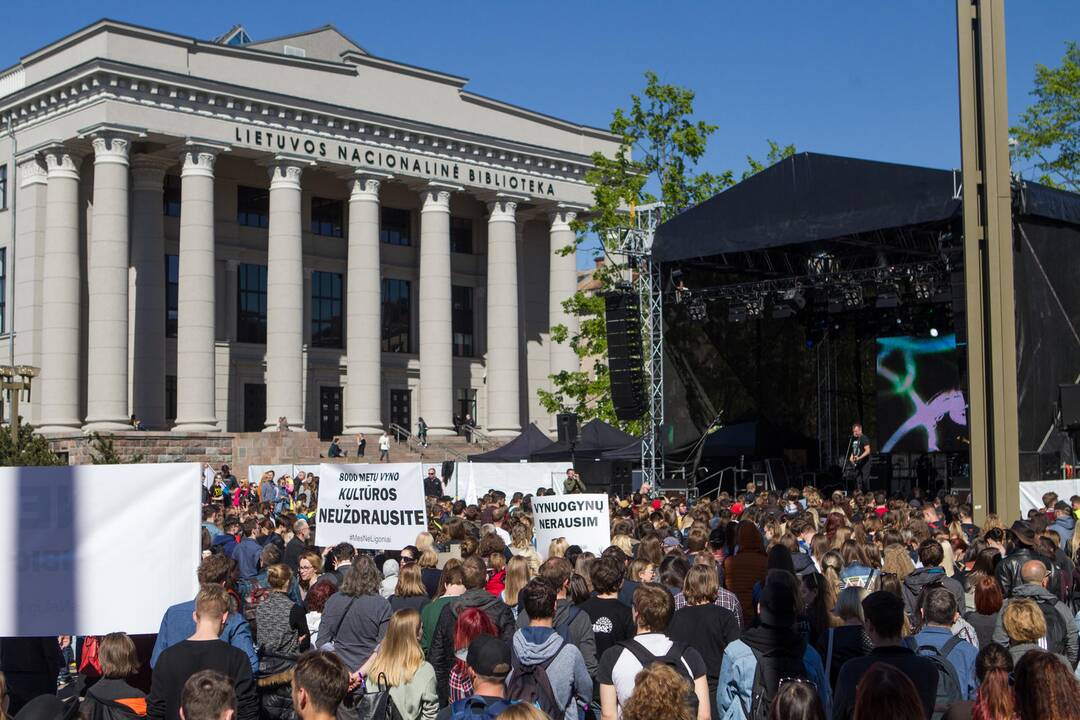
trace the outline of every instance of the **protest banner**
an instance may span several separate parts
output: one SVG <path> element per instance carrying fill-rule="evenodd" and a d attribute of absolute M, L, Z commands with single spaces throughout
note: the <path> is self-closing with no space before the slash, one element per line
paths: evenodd
<path fill-rule="evenodd" d="M 0 525 L 0 576 L 8 579 L 0 593 L 0 636 L 100 635 L 120 630 L 132 634 L 155 634 L 167 607 L 193 599 L 198 589 L 196 572 L 200 556 L 202 469 L 199 463 L 176 464 L 91 465 L 55 467 L 0 467 L 0 503 L 11 510 L 11 520 Z"/>
<path fill-rule="evenodd" d="M 359 549 L 398 550 L 415 542 L 418 534 L 428 529 L 421 463 L 388 464 L 349 464 L 341 465 L 321 464 L 319 474 L 318 511 L 315 523 L 315 545 L 328 546 L 346 542 Z"/>
<path fill-rule="evenodd" d="M 497 463 L 457 462 L 453 477 L 447 487 L 447 494 L 475 505 L 489 490 L 502 490 L 509 497 L 518 492 L 533 494 L 541 487 L 559 494 L 563 494 L 566 471 L 574 466 L 568 461 L 545 463 Z"/>
<path fill-rule="evenodd" d="M 574 494 L 571 495 L 535 497 L 531 499 L 535 525 L 534 532 L 538 553 L 546 560 L 549 545 L 555 538 L 564 537 L 570 545 L 577 545 L 598 555 L 610 545 L 610 527 L 607 495 L 601 494 Z"/>

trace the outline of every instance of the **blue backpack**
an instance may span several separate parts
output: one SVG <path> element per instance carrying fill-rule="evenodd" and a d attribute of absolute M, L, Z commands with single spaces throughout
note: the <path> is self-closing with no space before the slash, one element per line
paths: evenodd
<path fill-rule="evenodd" d="M 488 705 L 481 697 L 473 696 L 456 701 L 450 706 L 451 712 L 450 720 L 492 720 L 516 702 L 500 699 Z"/>

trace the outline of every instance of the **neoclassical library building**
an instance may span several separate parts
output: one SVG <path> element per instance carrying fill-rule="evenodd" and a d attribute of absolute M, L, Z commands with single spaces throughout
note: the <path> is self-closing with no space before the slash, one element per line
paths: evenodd
<path fill-rule="evenodd" d="M 241 26 L 207 41 L 104 19 L 30 54 L 0 72 L 0 362 L 7 364 L 12 334 L 14 363 L 40 368 L 20 415 L 47 434 L 123 430 L 135 415 L 146 429 L 194 433 L 288 428 L 320 434 L 377 433 L 390 423 L 414 430 L 422 417 L 432 436 L 447 435 L 468 418 L 492 436 L 513 435 L 532 421 L 549 431 L 555 423 L 536 398 L 554 373 L 579 367 L 570 346 L 549 341 L 552 326 L 575 326 L 561 304 L 575 292 L 575 255 L 557 252 L 574 241 L 570 223 L 593 202 L 585 177 L 593 152 L 614 153 L 619 141 L 611 133 L 474 94 L 461 77 L 374 56 L 332 26 L 263 41 L 252 40 Z"/>

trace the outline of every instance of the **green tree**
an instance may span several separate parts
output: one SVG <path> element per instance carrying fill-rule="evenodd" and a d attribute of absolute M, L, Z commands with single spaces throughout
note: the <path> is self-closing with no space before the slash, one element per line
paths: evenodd
<path fill-rule="evenodd" d="M 1080 44 L 1069 42 L 1060 67 L 1052 68 L 1036 64 L 1035 86 L 1031 94 L 1036 100 L 1020 117 L 1019 124 L 1009 130 L 1017 141 L 1016 158 L 1030 161 L 1040 173 L 1039 182 L 1072 191 L 1080 191 Z"/>
<path fill-rule="evenodd" d="M 135 464 L 142 463 L 144 458 L 141 454 L 136 454 L 126 461 L 121 456 L 115 449 L 113 438 L 109 436 L 93 433 L 91 437 L 91 462 L 96 465 Z"/>
<path fill-rule="evenodd" d="M 592 232 L 611 251 L 609 232 L 627 223 L 626 208 L 660 200 L 665 204 L 663 220 L 698 204 L 735 183 L 735 174 L 730 169 L 717 174 L 696 169 L 705 152 L 709 138 L 718 128 L 694 117 L 694 91 L 662 82 L 654 72 L 645 73 L 646 87 L 642 95 L 632 95 L 629 109 L 616 109 L 609 129 L 623 139 L 612 158 L 595 152 L 592 157 L 594 167 L 585 177 L 594 186 L 594 202 L 587 221 L 576 223 L 578 244 Z M 548 412 L 575 411 L 583 421 L 596 417 L 637 433 L 640 423 L 622 423 L 616 418 L 610 396 L 610 376 L 605 362 L 607 347 L 603 297 L 579 292 L 562 303 L 566 312 L 578 318 L 579 330 L 572 335 L 564 324 L 551 328 L 551 342 L 569 343 L 580 359 L 598 358 L 592 373 L 583 370 L 553 374 L 553 391 L 538 390 L 539 400 Z M 794 145 L 783 146 L 771 141 L 765 165 L 748 156 L 748 168 L 743 178 L 795 152 Z M 608 265 L 594 275 L 604 290 L 613 287 L 620 277 L 620 269 Z M 563 254 L 575 253 L 576 245 L 562 249 Z"/>
<path fill-rule="evenodd" d="M 36 434 L 33 427 L 28 424 L 21 424 L 19 428 L 18 441 L 14 442 L 9 428 L 0 429 L 0 466 L 56 466 L 65 464 L 61 458 L 52 451 L 46 438 Z"/>

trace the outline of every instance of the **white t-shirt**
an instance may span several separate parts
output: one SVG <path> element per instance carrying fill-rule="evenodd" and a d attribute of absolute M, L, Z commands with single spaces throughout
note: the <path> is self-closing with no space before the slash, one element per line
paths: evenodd
<path fill-rule="evenodd" d="M 630 697 L 634 689 L 636 676 L 642 669 L 642 665 L 633 653 L 618 644 L 605 651 L 599 663 L 596 681 L 601 684 L 613 685 L 616 691 L 620 716 L 622 707 Z M 668 653 L 673 644 L 672 640 L 664 634 L 657 633 L 637 634 L 633 639 L 655 656 L 662 657 Z M 698 651 L 691 647 L 687 647 L 682 656 L 682 661 L 690 677 L 697 679 L 706 674 L 705 664 Z"/>
<path fill-rule="evenodd" d="M 379 443 L 379 449 L 389 451 L 390 441 L 388 436 L 384 434 L 385 435 L 380 436 Z"/>

